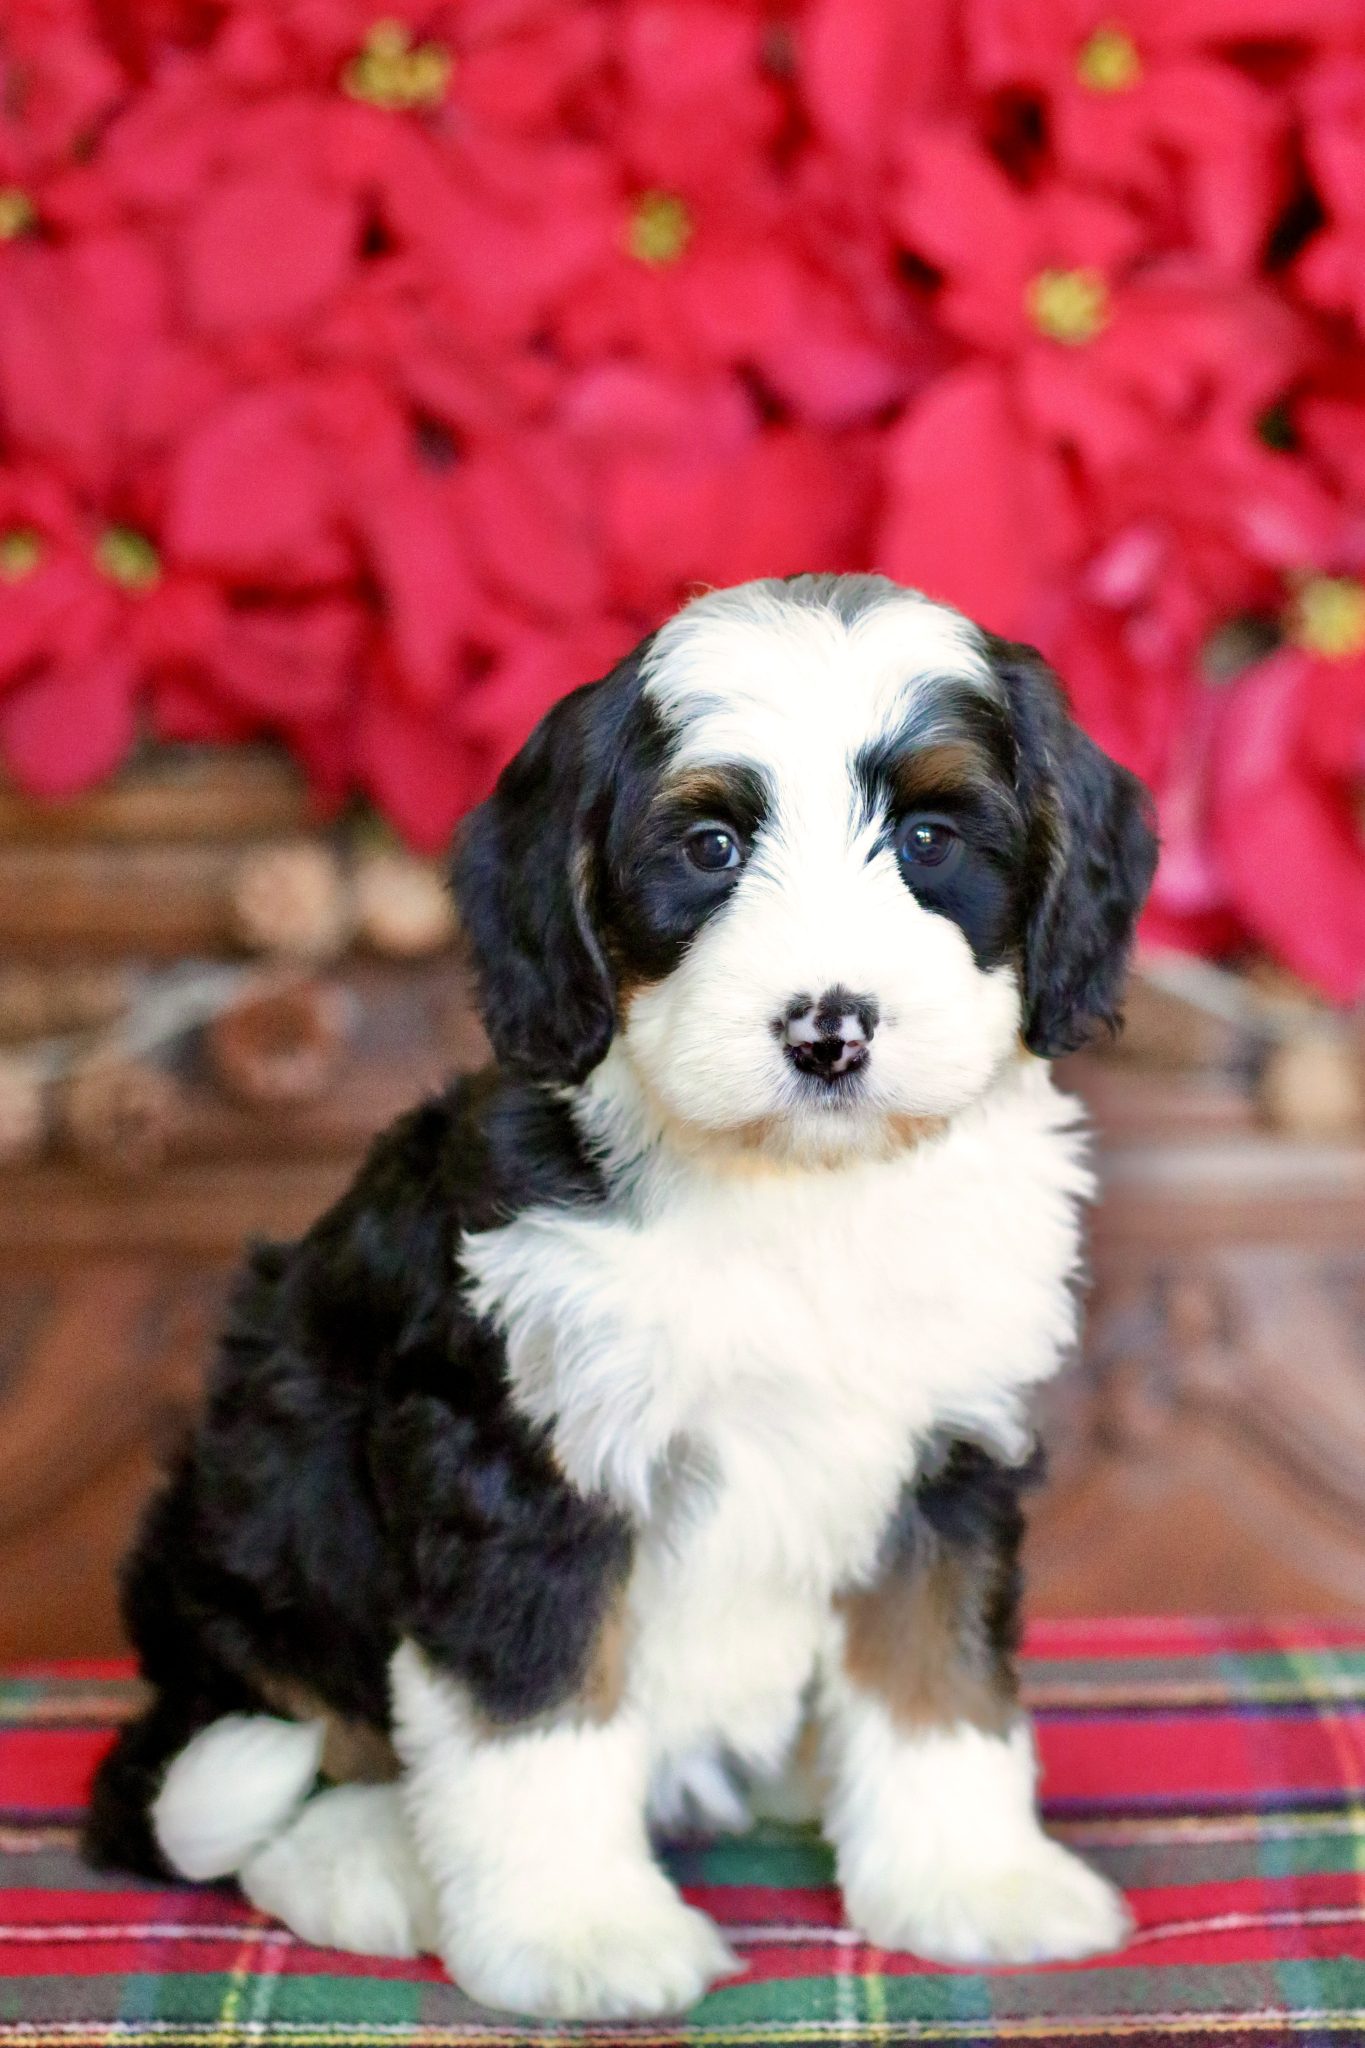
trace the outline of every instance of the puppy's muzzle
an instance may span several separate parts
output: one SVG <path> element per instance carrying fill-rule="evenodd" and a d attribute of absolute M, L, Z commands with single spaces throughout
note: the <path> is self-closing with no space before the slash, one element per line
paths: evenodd
<path fill-rule="evenodd" d="M 873 999 L 836 986 L 816 999 L 804 994 L 795 997 L 785 1010 L 777 1027 L 788 1059 L 803 1074 L 829 1085 L 856 1072 L 868 1062 L 870 1045 L 878 1019 L 878 1007 Z"/>

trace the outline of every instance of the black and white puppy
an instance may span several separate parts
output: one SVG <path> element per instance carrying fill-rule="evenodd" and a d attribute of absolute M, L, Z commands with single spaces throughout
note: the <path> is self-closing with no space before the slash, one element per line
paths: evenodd
<path fill-rule="evenodd" d="M 432 1946 L 472 1996 L 543 2015 L 614 2016 L 680 2009 L 735 1965 L 714 1926 L 684 1904 L 650 1854 L 650 1825 L 736 1820 L 736 1779 L 779 1774 L 808 1711 L 819 1725 L 821 1801 L 852 1923 L 877 1944 L 964 1963 L 1072 1957 L 1114 1946 L 1127 1926 L 1120 1897 L 1039 1828 L 1034 1750 L 1011 1673 L 1029 1396 L 1073 1340 L 1080 1209 L 1091 1188 L 1074 1103 L 1054 1091 L 1046 1060 L 1114 1024 L 1127 951 L 1156 853 L 1142 789 L 1079 732 L 1041 660 L 879 577 L 797 577 L 701 596 L 607 676 L 554 708 L 461 835 L 454 876 L 497 1065 L 410 1114 L 381 1139 L 351 1190 L 298 1245 L 257 1250 L 238 1290 L 202 1425 L 145 1526 L 127 1577 L 127 1614 L 152 1696 L 99 1773 L 87 1839 L 95 1856 L 205 1880 L 236 1873 L 248 1895 L 311 1941 L 396 1954 Z"/>

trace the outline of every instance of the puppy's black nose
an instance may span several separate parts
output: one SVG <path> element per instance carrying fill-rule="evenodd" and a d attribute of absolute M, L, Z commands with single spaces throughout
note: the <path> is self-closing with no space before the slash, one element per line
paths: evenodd
<path fill-rule="evenodd" d="M 815 999 L 806 995 L 796 996 L 783 1014 L 779 1028 L 787 1055 L 800 1072 L 830 1083 L 863 1067 L 869 1056 L 869 1047 L 879 1016 L 874 999 L 856 995 L 839 985 Z"/>

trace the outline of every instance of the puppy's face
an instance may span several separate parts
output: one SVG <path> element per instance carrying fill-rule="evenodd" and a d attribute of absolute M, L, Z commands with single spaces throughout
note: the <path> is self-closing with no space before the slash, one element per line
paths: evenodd
<path fill-rule="evenodd" d="M 506 1062 L 550 1079 L 581 1080 L 613 1043 L 656 1108 L 677 1125 L 815 1154 L 866 1149 L 915 1119 L 950 1115 L 977 1098 L 1023 1038 L 1040 1052 L 1058 1051 L 1108 1019 L 1154 852 L 1139 788 L 1078 733 L 1037 657 L 997 645 L 959 614 L 876 578 L 806 578 L 716 593 L 692 603 L 610 677 L 557 706 L 467 829 L 456 872 L 495 1047 Z"/>

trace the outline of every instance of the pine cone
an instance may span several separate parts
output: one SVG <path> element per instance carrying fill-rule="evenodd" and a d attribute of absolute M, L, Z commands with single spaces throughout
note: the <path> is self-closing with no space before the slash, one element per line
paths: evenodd
<path fill-rule="evenodd" d="M 1275 1129 L 1303 1139 L 1328 1140 L 1351 1138 L 1365 1129 L 1365 1080 L 1359 1052 L 1345 1031 L 1322 1026 L 1307 1027 L 1271 1050 L 1259 1080 L 1259 1102 L 1264 1117 Z"/>
<path fill-rule="evenodd" d="M 314 1099 L 324 1091 L 341 1062 L 347 1034 L 347 1002 L 343 990 L 310 980 L 251 992 L 214 1018 L 205 1030 L 205 1044 L 214 1073 L 226 1091 L 240 1101 L 255 1105 L 296 1103 Z"/>
<path fill-rule="evenodd" d="M 28 1064 L 16 1059 L 0 1058 L 0 1164 L 19 1163 L 37 1156 L 43 1147 L 46 1123 L 44 1094 L 41 1080 Z"/>
<path fill-rule="evenodd" d="M 439 952 L 453 941 L 456 928 L 454 905 L 438 867 L 396 850 L 364 853 L 357 863 L 354 885 L 356 914 L 360 933 L 376 951 L 395 958 L 419 958 Z"/>
<path fill-rule="evenodd" d="M 149 1171 L 164 1159 L 181 1117 L 181 1090 L 171 1075 L 145 1061 L 111 1056 L 94 1057 L 71 1073 L 61 1095 L 62 1126 L 68 1144 L 77 1156 L 104 1169 L 131 1175 Z"/>
<path fill-rule="evenodd" d="M 230 886 L 230 907 L 237 934 L 250 949 L 296 959 L 315 960 L 334 958 L 344 950 L 351 932 L 351 915 L 345 879 L 336 855 L 329 847 L 314 841 L 303 840 L 266 847 L 243 858 Z"/>

